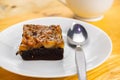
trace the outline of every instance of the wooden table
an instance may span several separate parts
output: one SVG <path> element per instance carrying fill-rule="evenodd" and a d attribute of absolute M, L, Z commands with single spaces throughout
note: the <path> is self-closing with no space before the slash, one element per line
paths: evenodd
<path fill-rule="evenodd" d="M 113 46 L 113 50 L 111 55 L 108 60 L 103 63 L 103 64 L 96 68 L 92 70 L 87 72 L 88 80 L 120 80 L 120 0 L 115 0 L 115 1 L 112 8 L 105 14 L 104 19 L 103 19 L 100 21 L 94 22 L 90 22 L 90 23 L 95 25 L 102 29 L 103 30 L 109 35 L 112 40 Z M 46 8 L 42 9 L 38 12 L 34 12 L 13 16 L 8 18 L 0 19 L 0 31 L 1 31 L 14 24 L 22 21 L 34 18 L 50 16 L 57 16 L 68 17 L 73 18 L 73 13 L 65 6 L 59 2 L 54 0 L 54 3 L 53 1 L 52 6 L 48 5 Z M 0 80 L 78 80 L 76 75 L 71 76 L 62 78 L 50 79 L 34 78 L 22 76 L 9 72 L 1 68 L 0 69 Z M 54 6 L 58 5 L 57 6 L 57 7 Z"/>

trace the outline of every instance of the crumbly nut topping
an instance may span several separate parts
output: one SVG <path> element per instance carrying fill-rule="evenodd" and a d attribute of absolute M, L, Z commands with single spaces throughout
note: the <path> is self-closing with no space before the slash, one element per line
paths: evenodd
<path fill-rule="evenodd" d="M 60 27 L 60 25 L 52 25 L 48 26 L 40 25 L 26 24 L 28 25 L 24 25 L 23 28 L 22 40 L 21 44 L 19 48 L 20 51 L 23 51 L 34 48 L 38 48 L 42 47 L 49 48 L 63 48 L 64 46 L 64 42 L 62 38 L 62 31 Z"/>

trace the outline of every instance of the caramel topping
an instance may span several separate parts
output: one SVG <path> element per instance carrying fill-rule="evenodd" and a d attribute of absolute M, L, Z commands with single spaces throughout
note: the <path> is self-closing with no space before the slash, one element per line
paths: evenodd
<path fill-rule="evenodd" d="M 19 48 L 20 52 L 22 49 L 22 51 L 34 48 L 38 48 L 42 47 L 49 48 L 62 48 L 64 47 L 64 43 L 62 37 L 62 31 L 59 25 L 53 25 L 49 26 L 39 25 L 27 24 L 29 25 L 24 25 L 23 28 L 23 33 L 22 38 L 23 36 L 21 44 Z"/>

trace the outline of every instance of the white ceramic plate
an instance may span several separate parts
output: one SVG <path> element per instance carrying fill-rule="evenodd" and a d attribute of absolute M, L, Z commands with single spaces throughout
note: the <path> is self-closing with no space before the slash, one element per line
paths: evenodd
<path fill-rule="evenodd" d="M 75 50 L 67 45 L 66 37 L 66 33 L 69 27 L 71 27 L 72 23 L 75 22 L 83 25 L 86 29 L 88 33 L 89 38 L 89 42 L 83 46 L 83 49 L 85 53 L 87 64 L 87 71 L 88 71 L 98 66 L 104 62 L 109 56 L 111 52 L 112 48 L 112 44 L 110 39 L 106 33 L 95 26 L 84 22 L 72 19 L 56 17 L 50 17 L 46 18 L 39 18 L 27 21 L 22 22 L 14 25 L 5 30 L 0 33 L 0 63 L 1 67 L 7 70 L 21 75 L 33 77 L 42 77 L 46 78 L 59 77 L 63 77 L 72 75 L 76 74 L 75 55 Z M 61 26 L 63 33 L 65 43 L 64 54 L 64 58 L 63 60 L 55 61 L 46 61 L 42 60 L 34 61 L 23 61 L 19 55 L 17 57 L 16 54 L 17 50 L 21 40 L 22 30 L 22 26 L 25 24 L 39 24 L 48 25 L 57 24 L 61 25 Z"/>

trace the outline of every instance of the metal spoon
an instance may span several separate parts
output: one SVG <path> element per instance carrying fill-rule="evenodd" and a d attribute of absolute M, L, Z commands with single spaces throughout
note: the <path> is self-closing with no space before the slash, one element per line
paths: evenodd
<path fill-rule="evenodd" d="M 79 80 L 86 80 L 86 64 L 85 55 L 81 47 L 81 45 L 85 44 L 86 43 L 88 39 L 88 35 L 87 32 L 83 26 L 79 24 L 73 24 L 71 28 L 68 30 L 67 35 L 67 39 L 69 44 L 76 45 L 75 57 L 77 70 L 78 74 Z"/>

